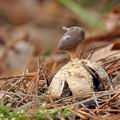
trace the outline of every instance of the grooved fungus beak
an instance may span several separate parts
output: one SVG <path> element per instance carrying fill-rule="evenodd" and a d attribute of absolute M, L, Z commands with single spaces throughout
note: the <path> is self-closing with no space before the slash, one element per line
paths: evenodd
<path fill-rule="evenodd" d="M 58 47 L 59 50 L 65 50 L 69 52 L 71 57 L 71 59 L 73 59 L 77 57 L 76 52 L 76 50 L 79 44 L 84 40 L 85 34 L 84 30 L 80 27 L 79 27 L 74 26 L 69 28 L 65 27 L 61 28 L 66 31 L 62 38 L 60 40 Z"/>

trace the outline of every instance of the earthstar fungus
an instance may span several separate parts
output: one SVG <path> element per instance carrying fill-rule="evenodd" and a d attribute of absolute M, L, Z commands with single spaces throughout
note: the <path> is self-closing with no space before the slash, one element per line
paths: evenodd
<path fill-rule="evenodd" d="M 61 68 L 60 68 L 53 78 L 48 89 L 51 96 L 51 97 L 56 98 L 58 98 L 62 96 L 77 95 L 82 95 L 85 93 L 89 93 L 94 91 L 97 90 L 97 91 L 106 89 L 105 88 L 104 81 L 108 81 L 106 82 L 108 83 L 109 78 L 107 74 L 103 68 L 95 62 L 85 59 L 78 59 L 76 55 L 76 50 L 79 44 L 84 40 L 85 34 L 84 30 L 83 29 L 79 27 L 74 26 L 69 28 L 63 27 L 63 28 L 66 32 L 61 39 L 58 46 L 59 50 L 65 50 L 69 52 L 71 56 L 71 60 L 65 65 Z M 94 77 L 93 72 L 95 73 L 96 77 Z"/>

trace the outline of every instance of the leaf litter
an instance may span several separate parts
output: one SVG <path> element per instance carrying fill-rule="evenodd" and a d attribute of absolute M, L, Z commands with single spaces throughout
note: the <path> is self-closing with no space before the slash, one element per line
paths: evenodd
<path fill-rule="evenodd" d="M 1 81 L 0 88 L 0 98 L 1 100 L 5 105 L 10 104 L 10 106 L 16 109 L 16 110 L 27 109 L 29 110 L 30 114 L 37 113 L 37 111 L 42 108 L 40 107 L 45 103 L 47 103 L 47 108 L 45 108 L 49 111 L 54 109 L 61 110 L 67 109 L 67 110 L 71 112 L 71 116 L 68 118 L 71 119 L 71 117 L 75 119 L 79 118 L 86 119 L 90 118 L 91 119 L 104 119 L 101 117 L 106 117 L 106 120 L 110 115 L 112 119 L 113 114 L 115 118 L 119 118 L 120 110 L 119 112 L 120 106 L 120 102 L 119 98 L 120 94 L 120 86 L 116 89 L 114 88 L 120 84 L 116 84 L 116 82 L 119 83 L 119 81 L 115 80 L 112 84 L 113 89 L 103 90 L 105 91 L 90 92 L 88 95 L 87 93 L 81 96 L 77 95 L 73 96 L 69 94 L 69 95 L 65 97 L 61 97 L 58 99 L 52 99 L 48 92 L 48 86 L 47 82 L 51 81 L 50 75 L 52 78 L 54 75 L 54 68 L 51 72 L 49 71 L 46 72 L 46 68 L 47 70 L 48 68 L 49 61 L 46 65 L 45 60 L 42 64 L 38 63 L 38 68 L 36 72 L 25 72 L 21 75 L 17 75 L 1 77 L 0 80 Z M 112 81 L 114 77 L 118 74 L 118 72 L 120 69 L 120 65 L 119 63 L 120 59 L 120 55 L 119 51 L 114 54 L 110 55 L 104 58 L 100 59 L 97 63 L 98 63 L 106 70 L 110 80 Z M 98 72 L 99 68 L 95 69 L 96 72 L 99 76 L 104 78 L 104 74 L 101 74 L 101 72 Z M 58 64 L 62 64 L 57 61 L 53 60 L 55 61 L 49 67 L 51 67 L 54 63 Z M 90 67 L 90 62 L 86 67 Z M 61 59 L 65 59 L 64 57 Z M 55 66 L 58 67 L 59 65 Z M 60 119 L 62 119 L 61 116 Z M 51 118 L 46 118 L 49 119 Z"/>

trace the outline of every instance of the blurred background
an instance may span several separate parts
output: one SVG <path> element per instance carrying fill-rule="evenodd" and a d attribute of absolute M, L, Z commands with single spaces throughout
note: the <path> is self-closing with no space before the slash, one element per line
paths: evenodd
<path fill-rule="evenodd" d="M 0 76 L 10 75 L 23 73 L 25 70 L 34 71 L 37 69 L 37 62 L 39 57 L 41 61 L 44 61 L 48 66 L 48 63 L 58 62 L 68 59 L 68 55 L 62 53 L 57 50 L 57 46 L 60 39 L 64 33 L 62 29 L 63 26 L 69 27 L 72 26 L 79 26 L 84 28 L 86 32 L 86 38 L 84 42 L 79 46 L 78 51 L 79 55 L 81 48 L 86 53 L 97 48 L 100 48 L 109 44 L 115 42 L 111 49 L 120 49 L 119 39 L 120 41 L 120 0 L 0 0 Z M 97 59 L 97 56 L 92 58 Z"/>

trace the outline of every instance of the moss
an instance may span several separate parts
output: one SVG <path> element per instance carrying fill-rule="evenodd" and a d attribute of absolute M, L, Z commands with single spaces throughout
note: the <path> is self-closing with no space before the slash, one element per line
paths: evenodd
<path fill-rule="evenodd" d="M 29 112 L 24 110 L 19 111 L 15 111 L 11 108 L 4 105 L 0 105 L 0 120 L 29 120 L 31 119 L 31 115 L 27 113 Z M 50 110 L 46 109 L 42 111 L 40 109 L 39 113 L 38 111 L 34 117 L 34 120 L 44 120 L 48 119 L 46 117 L 47 115 L 51 115 L 49 116 L 53 118 L 53 120 L 55 120 L 57 118 L 58 112 L 65 118 L 68 118 L 71 114 L 71 112 L 66 109 L 62 110 L 52 109 Z"/>

